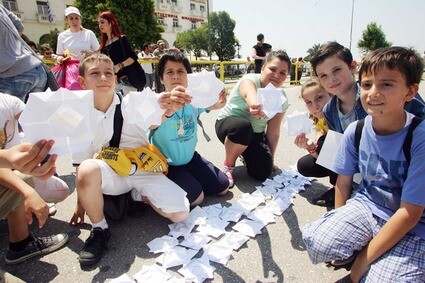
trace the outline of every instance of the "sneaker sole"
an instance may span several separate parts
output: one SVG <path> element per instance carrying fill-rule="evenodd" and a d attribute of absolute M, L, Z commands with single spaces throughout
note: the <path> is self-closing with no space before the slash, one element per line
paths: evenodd
<path fill-rule="evenodd" d="M 5 259 L 6 264 L 12 265 L 20 263 L 28 259 L 36 256 L 41 255 L 47 254 L 55 251 L 59 249 L 65 245 L 68 241 L 69 237 L 67 234 L 60 234 L 65 236 L 64 239 L 63 239 L 56 244 L 49 247 L 41 251 L 38 251 L 27 255 L 22 257 L 15 260 Z"/>

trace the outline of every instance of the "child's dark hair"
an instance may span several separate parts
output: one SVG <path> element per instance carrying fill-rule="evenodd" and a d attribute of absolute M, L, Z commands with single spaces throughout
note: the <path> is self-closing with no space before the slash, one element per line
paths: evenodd
<path fill-rule="evenodd" d="M 286 51 L 282 50 L 276 50 L 278 51 L 273 51 L 268 53 L 264 62 L 263 65 L 266 64 L 271 61 L 275 58 L 277 58 L 281 61 L 286 62 L 288 66 L 288 72 L 291 68 L 291 61 Z"/>
<path fill-rule="evenodd" d="M 111 59 L 107 55 L 100 53 L 93 53 L 82 60 L 79 65 L 79 75 L 83 77 L 84 77 L 85 73 L 85 70 L 86 66 L 88 63 L 99 62 L 103 61 L 104 62 L 110 63 L 113 69 L 113 63 Z"/>
<path fill-rule="evenodd" d="M 157 74 L 162 80 L 166 63 L 169 61 L 181 63 L 183 64 L 187 72 L 188 73 L 192 73 L 192 71 L 190 63 L 183 53 L 179 52 L 170 52 L 161 56 L 160 61 L 159 59 L 157 70 Z"/>
<path fill-rule="evenodd" d="M 406 85 L 410 86 L 414 84 L 419 84 L 422 78 L 424 64 L 419 54 L 413 48 L 395 47 L 389 47 L 385 48 L 382 48 L 369 53 L 363 62 L 359 72 L 359 81 L 361 84 L 362 74 L 376 74 L 382 68 L 386 68 L 392 70 L 398 70 L 402 74 L 406 81 Z"/>
<path fill-rule="evenodd" d="M 343 61 L 350 67 L 353 61 L 353 57 L 351 51 L 347 48 L 343 46 L 335 41 L 330 41 L 332 42 L 327 42 L 321 46 L 319 50 L 313 57 L 310 61 L 311 65 L 313 69 L 317 76 L 316 69 L 317 65 L 321 64 L 324 60 L 332 56 L 336 56 L 337 57 Z"/>

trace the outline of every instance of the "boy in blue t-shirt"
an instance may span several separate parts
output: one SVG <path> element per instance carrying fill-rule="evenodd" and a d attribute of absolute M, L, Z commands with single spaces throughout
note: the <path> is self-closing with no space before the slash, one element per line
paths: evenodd
<path fill-rule="evenodd" d="M 323 112 L 326 122 L 330 130 L 342 133 L 346 130 L 349 124 L 357 120 L 365 118 L 367 114 L 361 103 L 360 98 L 359 88 L 354 76 L 358 67 L 349 49 L 334 41 L 325 43 L 311 60 L 311 64 L 321 84 L 326 91 L 334 95 L 332 99 L 324 106 Z M 421 118 L 425 118 L 425 104 L 420 95 L 416 94 L 412 100 L 405 104 L 405 110 Z M 313 200 L 313 204 L 331 207 L 334 207 L 334 189 L 331 189 L 322 195 Z"/>
<path fill-rule="evenodd" d="M 321 219 L 303 228 L 303 238 L 311 260 L 315 263 L 348 259 L 359 253 L 351 269 L 351 279 L 355 282 L 361 281 L 374 282 L 423 282 L 425 275 L 425 192 L 423 188 L 425 177 L 425 123 L 420 123 L 414 131 L 410 150 L 411 160 L 407 162 L 403 150 L 403 144 L 413 116 L 404 110 L 405 103 L 411 101 L 417 92 L 423 71 L 423 63 L 419 55 L 413 50 L 400 47 L 390 47 L 371 52 L 363 63 L 359 73 L 361 103 L 368 115 L 362 132 L 358 152 L 354 143 L 356 123 L 352 123 L 346 130 L 333 167 L 334 171 L 339 174 L 336 186 L 335 210 L 329 212 Z M 362 173 L 362 181 L 356 194 L 350 199 L 352 191 L 352 176 L 358 172 Z"/>

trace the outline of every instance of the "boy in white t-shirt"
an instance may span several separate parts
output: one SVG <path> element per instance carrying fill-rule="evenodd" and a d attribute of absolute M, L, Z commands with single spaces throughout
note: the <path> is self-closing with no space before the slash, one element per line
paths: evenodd
<path fill-rule="evenodd" d="M 76 225 L 84 222 L 84 215 L 87 214 L 92 224 L 91 235 L 86 241 L 79 255 L 80 265 L 90 265 L 99 261 L 102 257 L 110 236 L 109 227 L 104 215 L 103 207 L 104 203 L 102 194 L 114 196 L 130 192 L 134 201 L 146 201 L 158 213 L 174 222 L 184 221 L 188 217 L 189 209 L 189 203 L 186 197 L 186 192 L 162 174 L 153 172 L 136 170 L 136 172 L 128 174 L 119 174 L 102 159 L 92 159 L 95 153 L 101 151 L 102 147 L 108 146 L 114 131 L 114 119 L 116 108 L 120 106 L 120 97 L 114 93 L 116 82 L 112 60 L 104 54 L 93 54 L 83 60 L 79 68 L 80 76 L 78 80 L 83 89 L 92 89 L 94 94 L 94 108 L 93 129 L 95 129 L 93 144 L 87 152 L 73 155 L 74 160 L 77 164 L 81 162 L 77 170 L 76 183 L 76 190 L 78 194 L 78 202 L 70 224 Z M 138 127 L 127 123 L 124 118 L 119 145 L 120 149 L 132 150 L 149 144 L 145 131 Z M 159 101 L 163 107 L 167 109 L 162 117 L 165 121 L 165 115 L 172 113 L 184 104 L 184 97 L 175 97 L 174 101 L 169 97 L 173 94 L 164 94 Z"/>

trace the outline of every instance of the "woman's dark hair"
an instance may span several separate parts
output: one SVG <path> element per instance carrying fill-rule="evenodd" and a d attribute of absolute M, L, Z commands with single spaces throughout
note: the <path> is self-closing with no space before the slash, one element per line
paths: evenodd
<path fill-rule="evenodd" d="M 111 23 L 111 33 L 112 37 L 117 36 L 117 37 L 121 37 L 123 35 L 120 29 L 117 21 L 114 15 L 109 11 L 102 11 L 104 12 L 100 12 L 98 16 L 98 19 L 102 19 L 106 20 L 110 25 Z M 108 39 L 107 35 L 104 33 L 102 33 L 101 36 L 101 43 L 100 50 L 105 46 Z"/>
<path fill-rule="evenodd" d="M 268 53 L 264 62 L 263 65 L 266 64 L 271 61 L 275 58 L 277 58 L 282 61 L 287 63 L 288 67 L 288 72 L 291 68 L 291 61 L 286 51 L 282 50 L 276 50 L 278 51 L 273 51 Z"/>
<path fill-rule="evenodd" d="M 192 73 L 192 71 L 190 63 L 183 53 L 179 52 L 170 52 L 170 53 L 163 54 L 158 63 L 157 72 L 157 77 L 158 75 L 160 79 L 163 79 L 163 76 L 166 63 L 169 61 L 175 62 L 183 64 L 187 72 L 188 73 Z"/>

